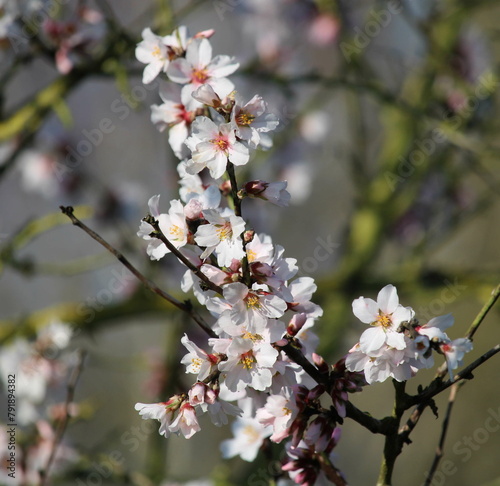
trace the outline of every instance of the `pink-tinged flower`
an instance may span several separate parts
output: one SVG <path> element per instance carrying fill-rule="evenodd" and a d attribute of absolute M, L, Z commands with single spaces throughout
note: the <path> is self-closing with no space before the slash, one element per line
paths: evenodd
<path fill-rule="evenodd" d="M 203 105 L 211 107 L 216 109 L 223 108 L 223 105 L 230 103 L 229 97 L 225 98 L 224 102 L 209 84 L 203 84 L 194 91 L 192 93 L 192 97 Z"/>
<path fill-rule="evenodd" d="M 178 434 L 181 433 L 187 439 L 191 438 L 195 433 L 201 430 L 196 415 L 195 408 L 186 402 L 181 405 L 177 416 L 171 424 L 169 428 L 171 432 Z"/>
<path fill-rule="evenodd" d="M 158 222 L 161 230 L 164 235 L 176 248 L 180 248 L 186 244 L 189 231 L 187 227 L 186 220 L 184 214 L 184 209 L 181 202 L 177 200 L 172 200 L 168 214 L 159 212 L 159 195 L 151 197 L 148 203 L 150 213 Z M 146 222 L 142 221 L 137 235 L 150 242 L 147 249 L 147 253 L 152 260 L 159 260 L 170 251 L 160 239 L 149 236 L 154 230 L 152 226 Z"/>
<path fill-rule="evenodd" d="M 219 368 L 225 379 L 225 383 L 230 391 L 240 391 L 249 386 L 259 391 L 264 391 L 271 385 L 273 373 L 272 369 L 278 357 L 278 351 L 272 347 L 270 343 L 265 341 L 259 336 L 252 336 L 249 338 L 234 338 L 231 342 L 227 349 L 228 359 L 226 361 L 219 363 Z"/>
<path fill-rule="evenodd" d="M 376 302 L 369 298 L 360 297 L 354 300 L 352 306 L 354 314 L 363 322 L 373 326 L 362 333 L 360 340 L 360 350 L 370 355 L 376 352 L 386 344 L 391 347 L 400 350 L 404 349 L 406 346 L 403 333 L 397 332 L 398 327 L 402 322 L 411 320 L 415 314 L 411 308 L 400 306 L 396 288 L 392 285 L 388 285 L 379 292 Z"/>
<path fill-rule="evenodd" d="M 187 203 L 184 209 L 184 212 L 187 219 L 192 220 L 203 219 L 203 211 L 209 209 L 215 209 L 219 207 L 221 199 L 221 193 L 217 186 L 211 185 L 200 193 L 193 193 L 186 195 Z"/>
<path fill-rule="evenodd" d="M 239 65 L 233 58 L 225 55 L 218 55 L 212 59 L 212 47 L 209 41 L 205 38 L 199 38 L 191 41 L 187 47 L 185 58 L 179 58 L 171 62 L 167 70 L 167 75 L 173 82 L 185 85 L 182 90 L 189 96 L 200 86 L 204 84 L 209 84 L 218 95 L 223 98 L 230 94 L 234 89 L 234 84 L 225 77 L 233 73 L 238 69 Z M 202 105 L 192 97 L 188 109 L 194 109 Z"/>
<path fill-rule="evenodd" d="M 278 206 L 283 207 L 288 206 L 291 196 L 286 190 L 287 182 L 285 181 L 270 183 L 258 180 L 252 181 L 245 184 L 242 192 L 242 196 L 253 197 L 268 201 Z"/>
<path fill-rule="evenodd" d="M 274 247 L 270 236 L 262 234 L 262 235 L 255 234 L 252 240 L 246 245 L 247 258 L 249 264 L 256 262 L 271 264 L 273 260 Z"/>
<path fill-rule="evenodd" d="M 465 353 L 470 352 L 473 348 L 472 341 L 467 338 L 460 338 L 452 341 L 449 340 L 440 344 L 440 350 L 445 356 L 451 380 L 453 380 L 453 373 L 452 371 L 462 365 Z"/>
<path fill-rule="evenodd" d="M 426 336 L 430 340 L 445 341 L 449 339 L 444 330 L 453 325 L 454 319 L 450 313 L 446 315 L 440 316 L 433 318 L 427 323 L 421 326 L 417 326 L 415 329 L 419 335 Z"/>
<path fill-rule="evenodd" d="M 256 417 L 259 422 L 264 425 L 268 425 L 273 427 L 273 433 L 270 438 L 271 441 L 279 443 L 290 434 L 290 428 L 297 415 L 299 410 L 296 404 L 295 397 L 291 388 L 286 387 L 281 390 L 279 395 L 270 395 L 267 399 L 265 406 L 257 410 Z"/>
<path fill-rule="evenodd" d="M 231 309 L 224 312 L 220 317 L 218 323 L 221 329 L 231 335 L 235 336 L 240 335 L 246 332 L 253 333 L 261 333 L 267 325 L 268 319 L 277 318 L 281 317 L 287 309 L 287 305 L 285 301 L 277 296 L 264 291 L 258 290 L 256 284 L 250 289 L 242 283 L 236 282 L 225 286 L 223 292 L 224 297 L 231 306 Z"/>
<path fill-rule="evenodd" d="M 224 458 L 230 458 L 238 455 L 244 460 L 250 462 L 254 461 L 265 438 L 269 437 L 272 433 L 272 427 L 268 426 L 263 426 L 256 418 L 246 417 L 238 417 L 232 425 L 232 430 L 234 438 L 226 440 L 221 443 L 221 450 Z"/>
<path fill-rule="evenodd" d="M 283 289 L 284 294 L 289 304 L 289 307 L 296 312 L 303 313 L 310 317 L 319 317 L 323 315 L 323 310 L 317 305 L 311 302 L 310 300 L 317 287 L 314 281 L 311 277 L 300 277 L 290 283 L 287 289 Z M 291 295 L 287 295 L 288 292 Z"/>
<path fill-rule="evenodd" d="M 207 353 L 200 348 L 188 338 L 186 334 L 181 338 L 181 343 L 185 346 L 189 353 L 184 356 L 181 361 L 182 364 L 186 365 L 186 373 L 192 373 L 197 375 L 197 379 L 201 381 L 208 377 L 211 370 L 212 365 L 217 364 L 218 360 L 216 356 Z"/>
<path fill-rule="evenodd" d="M 256 148 L 259 144 L 264 146 L 264 148 L 269 148 L 272 144 L 271 138 L 262 137 L 262 134 L 275 130 L 279 123 L 277 116 L 267 111 L 267 104 L 260 96 L 256 95 L 242 107 L 238 101 L 234 106 L 231 115 L 231 120 L 236 129 L 236 135 L 241 139 L 247 141 L 250 147 Z"/>
<path fill-rule="evenodd" d="M 137 410 L 143 419 L 154 419 L 160 421 L 161 425 L 160 426 L 159 433 L 165 437 L 168 437 L 172 431 L 171 428 L 176 410 L 180 407 L 182 400 L 179 396 L 176 395 L 169 400 L 170 401 L 151 404 L 136 403 L 134 408 Z"/>
<path fill-rule="evenodd" d="M 186 110 L 187 100 L 182 98 L 180 86 L 170 83 L 161 83 L 159 93 L 163 103 L 160 105 L 151 105 L 151 121 L 161 133 L 169 126 L 169 143 L 176 156 L 181 159 L 187 157 L 189 154 L 188 150 L 184 143 L 189 135 L 189 129 L 191 124 L 195 117 L 195 112 Z"/>
<path fill-rule="evenodd" d="M 193 406 L 198 406 L 203 413 L 208 412 L 212 422 L 215 425 L 219 427 L 228 423 L 228 415 L 237 416 L 242 415 L 242 410 L 238 407 L 223 400 L 219 399 L 219 393 L 204 383 L 199 382 L 192 386 L 188 394 L 189 398 L 189 403 Z"/>
<path fill-rule="evenodd" d="M 195 174 L 207 167 L 210 171 L 210 175 L 215 179 L 220 178 L 225 172 L 228 161 L 238 166 L 246 164 L 249 159 L 249 153 L 248 148 L 236 140 L 236 136 L 234 130 L 230 124 L 224 124 L 218 125 L 204 115 L 196 118 L 192 125 L 192 136 L 188 138 L 185 142 L 187 146 L 192 152 L 192 158 L 186 163 L 186 171 L 191 174 Z"/>
<path fill-rule="evenodd" d="M 200 225 L 194 237 L 195 240 L 198 245 L 206 248 L 201 256 L 202 259 L 207 258 L 213 251 L 217 250 L 218 261 L 219 265 L 229 267 L 234 259 L 240 260 L 244 255 L 241 238 L 239 236 L 244 231 L 245 221 L 241 217 L 231 214 L 224 216 L 216 210 L 203 210 L 204 217 L 209 224 Z"/>

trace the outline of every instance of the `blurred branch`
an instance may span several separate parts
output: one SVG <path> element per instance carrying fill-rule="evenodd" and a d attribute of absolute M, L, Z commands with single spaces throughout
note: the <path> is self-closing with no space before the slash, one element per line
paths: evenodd
<path fill-rule="evenodd" d="M 66 430 L 71 414 L 70 408 L 73 403 L 76 386 L 79 378 L 83 370 L 83 367 L 86 354 L 83 350 L 79 352 L 78 363 L 74 369 L 67 387 L 66 399 L 64 406 L 64 415 L 59 423 L 49 457 L 45 466 L 40 472 L 40 479 L 39 486 L 45 486 L 49 484 L 50 470 L 56 457 L 57 451 L 60 445 Z"/>
<path fill-rule="evenodd" d="M 472 340 L 473 336 L 488 313 L 498 299 L 500 295 L 500 283 L 492 292 L 490 298 L 485 304 L 469 328 L 466 334 L 466 337 Z"/>

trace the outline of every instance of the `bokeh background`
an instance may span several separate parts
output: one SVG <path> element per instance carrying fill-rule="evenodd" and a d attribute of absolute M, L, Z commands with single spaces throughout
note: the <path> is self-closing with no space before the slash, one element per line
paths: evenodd
<path fill-rule="evenodd" d="M 499 125 L 499 6 L 489 0 L 393 1 L 389 2 L 306 0 L 135 1 L 131 0 L 73 1 L 29 2 L 14 27 L 31 26 L 29 39 L 5 29 L 10 2 L 0 2 L 0 94 L 1 107 L 0 138 L 0 266 L 2 373 L 18 364 L 7 352 L 17 339 L 33 340 L 48 323 L 65 322 L 73 329 L 68 351 L 48 357 L 68 360 L 60 381 L 52 385 L 36 408 L 56 423 L 55 404 L 64 400 L 64 385 L 75 362 L 75 350 L 84 349 L 87 355 L 75 394 L 80 407 L 63 440 L 80 455 L 66 463 L 52 484 L 181 484 L 197 480 L 219 485 L 267 484 L 274 471 L 262 458 L 255 464 L 221 460 L 218 443 L 231 435 L 229 428 L 219 430 L 209 424 L 189 441 L 175 437 L 165 440 L 133 410 L 136 402 L 157 402 L 185 384 L 178 338 L 186 331 L 197 334 L 188 321 L 135 282 L 113 258 L 57 211 L 60 205 L 75 205 L 78 214 L 161 286 L 182 299 L 178 283 L 184 270 L 172 259 L 149 263 L 143 241 L 135 236 L 151 195 L 160 194 L 164 203 L 177 196 L 176 160 L 165 137 L 150 122 L 150 104 L 161 102 L 155 89 L 141 85 L 142 66 L 134 60 L 134 49 L 145 26 L 164 36 L 178 25 L 187 25 L 191 33 L 214 28 L 214 53 L 236 56 L 242 67 L 232 78 L 245 98 L 261 94 L 281 121 L 272 149 L 257 154 L 240 179 L 288 180 L 292 200 L 289 208 L 272 208 L 253 200 L 242 207 L 254 229 L 268 233 L 298 261 L 301 275 L 314 276 L 319 287 L 314 300 L 325 309 L 316 329 L 321 339 L 319 352 L 333 364 L 356 342 L 364 326 L 351 314 L 351 301 L 359 296 L 372 297 L 389 282 L 397 286 L 402 304 L 412 306 L 422 320 L 452 312 L 456 322 L 450 337 L 462 337 L 499 279 L 500 204 Z M 446 467 L 438 469 L 434 485 L 473 486 L 500 484 L 500 393 L 497 358 L 491 359 L 459 392 L 445 448 Z M 336 462 L 352 485 L 375 485 L 384 441 L 347 419 Z M 422 485 L 437 446 L 447 396 L 438 397 L 439 420 L 427 409 L 396 466 L 395 485 Z M 88 5 L 83 36 L 69 57 L 73 68 L 65 74 L 60 43 L 72 33 L 54 34 L 47 23 L 73 20 L 77 8 Z M 391 383 L 373 385 L 351 400 L 378 418 L 390 413 L 394 396 Z M 477 333 L 468 363 L 499 342 L 498 309 L 492 310 Z M 27 449 L 39 441 L 27 426 L 17 438 Z M 432 379 L 432 369 L 407 384 L 411 392 Z M 82 141 L 90 141 L 88 154 L 71 158 Z M 491 417 L 499 418 L 495 430 L 486 429 Z M 0 405 L 3 422 L 6 399 Z"/>

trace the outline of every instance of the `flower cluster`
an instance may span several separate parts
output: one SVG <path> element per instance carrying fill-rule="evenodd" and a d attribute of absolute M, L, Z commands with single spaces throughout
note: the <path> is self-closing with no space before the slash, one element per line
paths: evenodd
<path fill-rule="evenodd" d="M 169 128 L 168 139 L 173 152 L 179 159 L 179 198 L 171 201 L 167 212 L 162 212 L 159 194 L 149 198 L 149 215 L 142 221 L 137 235 L 148 241 L 147 253 L 152 260 L 158 260 L 172 252 L 186 268 L 181 285 L 183 292 L 191 292 L 213 318 L 206 345 L 200 347 L 185 333 L 181 340 L 188 353 L 181 359 L 188 374 L 194 375 L 196 381 L 187 392 L 174 395 L 164 402 L 149 404 L 137 403 L 135 408 L 144 419 L 154 419 L 160 422 L 160 434 L 166 437 L 173 433 L 189 438 L 200 430 L 199 415 L 207 413 L 215 426 L 227 424 L 231 415 L 236 417 L 232 426 L 234 437 L 221 443 L 223 455 L 253 461 L 265 440 L 280 443 L 286 439 L 287 457 L 282 468 L 296 484 L 313 484 L 325 474 L 342 477 L 331 462 L 340 434 L 339 425 L 347 414 L 348 393 L 360 391 L 364 385 L 392 377 L 399 381 L 408 379 L 420 368 L 432 366 L 432 350 L 445 355 L 452 370 L 471 347 L 469 340 L 450 340 L 442 330 L 452 323 L 450 316 L 436 318 L 421 327 L 415 319 L 413 310 L 400 306 L 395 287 L 389 285 L 380 292 L 378 302 L 361 297 L 353 302 L 354 314 L 370 326 L 347 356 L 331 368 L 316 352 L 318 338 L 311 329 L 324 311 L 311 301 L 316 285 L 311 277 L 297 277 L 297 260 L 284 256 L 284 247 L 274 244 L 270 236 L 256 233 L 242 216 L 241 203 L 244 198 L 257 198 L 281 206 L 288 205 L 287 183 L 254 180 L 238 185 L 234 167 L 248 164 L 252 150 L 271 147 L 270 133 L 278 126 L 278 118 L 268 111 L 266 103 L 258 94 L 246 103 L 240 99 L 229 76 L 237 70 L 239 64 L 227 56 L 213 56 L 210 41 L 213 31 L 205 31 L 190 37 L 185 27 L 180 27 L 170 35 L 161 37 L 146 29 L 136 51 L 136 58 L 145 65 L 143 83 L 150 83 L 158 76 L 164 77 L 159 86 L 162 105 L 153 105 L 151 119 L 160 131 Z M 320 399 L 325 393 L 331 397 L 331 406 L 326 409 Z"/>
<path fill-rule="evenodd" d="M 247 102 L 241 101 L 228 77 L 239 65 L 229 56 L 213 56 L 209 39 L 213 32 L 208 30 L 190 38 L 185 27 L 180 27 L 171 35 L 159 37 L 146 28 L 136 52 L 137 59 L 145 64 L 143 82 L 150 83 L 159 75 L 165 76 L 171 83 L 162 82 L 159 92 L 164 104 L 152 106 L 152 121 L 161 131 L 168 127 L 170 146 L 179 159 L 180 197 L 171 201 L 167 212 L 161 212 L 158 195 L 149 200 L 150 219 L 144 219 L 137 234 L 148 241 L 147 254 L 155 261 L 170 253 L 181 254 L 190 264 L 182 280 L 182 289 L 186 292 L 192 290 L 196 298 L 213 316 L 213 335 L 208 341 L 209 349 L 204 350 L 184 335 L 181 341 L 188 351 L 182 360 L 187 372 L 196 376 L 196 382 L 187 393 L 173 396 L 165 402 L 153 404 L 137 403 L 136 408 L 143 417 L 161 421 L 160 434 L 180 433 L 188 438 L 201 429 L 197 415 L 207 412 L 215 425 L 227 424 L 229 415 L 238 416 L 233 425 L 235 438 L 222 444 L 225 457 L 238 455 L 249 461 L 254 459 L 265 437 L 277 443 L 290 436 L 292 452 L 305 440 L 312 454 L 320 454 L 334 443 L 332 428 L 318 425 L 329 423 L 319 403 L 319 397 L 323 390 L 281 349 L 290 342 L 312 360 L 319 358 L 314 353 L 318 341 L 311 329 L 316 319 L 322 315 L 322 309 L 310 300 L 317 287 L 311 277 L 295 278 L 298 268 L 295 259 L 285 257 L 283 247 L 274 244 L 270 236 L 253 232 L 241 215 L 241 200 L 247 197 L 258 198 L 280 206 L 287 205 L 290 197 L 283 182 L 249 181 L 238 188 L 233 167 L 248 164 L 251 150 L 270 147 L 272 142 L 268 134 L 278 126 L 278 118 L 268 111 L 266 102 L 257 95 Z M 318 438 L 322 438 L 322 446 L 317 450 Z M 309 422 L 314 413 L 318 420 Z"/>
<path fill-rule="evenodd" d="M 353 312 L 362 322 L 372 326 L 363 332 L 358 343 L 350 351 L 346 358 L 346 368 L 351 371 L 363 371 L 367 383 L 381 382 L 390 377 L 398 381 L 405 381 L 412 377 L 419 369 L 432 367 L 434 363 L 433 351 L 445 356 L 451 378 L 453 378 L 452 371 L 462 364 L 463 355 L 472 349 L 472 342 L 466 338 L 451 340 L 444 331 L 453 324 L 454 320 L 450 314 L 433 318 L 428 323 L 421 325 L 416 318 L 413 309 L 400 305 L 396 289 L 393 285 L 388 285 L 379 292 L 376 303 L 373 299 L 360 297 L 352 303 Z"/>

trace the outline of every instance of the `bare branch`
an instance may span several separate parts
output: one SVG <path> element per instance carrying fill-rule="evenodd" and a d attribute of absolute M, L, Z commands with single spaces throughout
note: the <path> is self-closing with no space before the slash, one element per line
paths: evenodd
<path fill-rule="evenodd" d="M 80 228 L 115 256 L 144 286 L 187 314 L 211 337 L 217 337 L 214 332 L 204 320 L 195 310 L 189 300 L 184 302 L 181 302 L 161 289 L 154 283 L 146 277 L 129 262 L 123 254 L 109 244 L 100 236 L 73 215 L 73 207 L 65 207 L 61 206 L 60 208 L 63 213 L 69 217 L 72 223 Z"/>
<path fill-rule="evenodd" d="M 430 486 L 435 472 L 443 455 L 444 445 L 448 429 L 450 419 L 457 392 L 458 392 L 459 386 L 464 384 L 465 382 L 456 383 L 451 386 L 447 409 L 445 417 L 443 421 L 441 434 L 434 458 L 430 469 L 425 482 L 424 486 Z"/>

